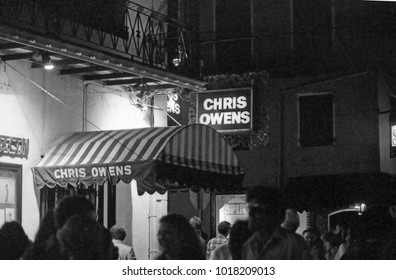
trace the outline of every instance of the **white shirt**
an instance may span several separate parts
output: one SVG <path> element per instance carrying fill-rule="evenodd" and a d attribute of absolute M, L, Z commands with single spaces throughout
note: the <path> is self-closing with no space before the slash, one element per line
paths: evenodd
<path fill-rule="evenodd" d="M 117 258 L 120 260 L 136 260 L 136 256 L 134 251 L 132 247 L 123 243 L 119 240 L 113 239 L 113 245 L 118 248 L 119 257 Z"/>

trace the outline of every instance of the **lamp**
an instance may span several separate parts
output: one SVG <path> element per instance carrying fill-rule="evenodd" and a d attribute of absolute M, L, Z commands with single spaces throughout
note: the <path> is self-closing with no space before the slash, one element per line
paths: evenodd
<path fill-rule="evenodd" d="M 43 65 L 44 65 L 44 69 L 49 70 L 50 70 L 54 69 L 54 65 L 51 61 L 50 55 L 49 54 L 45 52 L 41 52 L 41 56 Z"/>
<path fill-rule="evenodd" d="M 185 45 L 183 34 L 184 33 L 180 32 L 180 36 L 181 44 L 180 42 L 176 49 L 178 56 L 172 60 L 174 66 L 178 67 L 183 61 L 183 60 L 188 58 Z"/>
<path fill-rule="evenodd" d="M 172 60 L 172 61 L 174 65 L 174 66 L 178 67 L 180 64 L 182 60 L 183 47 L 180 45 L 179 45 L 176 50 L 178 54 L 178 56 Z"/>
<path fill-rule="evenodd" d="M 362 215 L 363 212 L 366 211 L 366 207 L 367 207 L 365 203 L 360 203 L 362 204 L 358 204 L 353 207 L 358 211 L 358 215 Z"/>

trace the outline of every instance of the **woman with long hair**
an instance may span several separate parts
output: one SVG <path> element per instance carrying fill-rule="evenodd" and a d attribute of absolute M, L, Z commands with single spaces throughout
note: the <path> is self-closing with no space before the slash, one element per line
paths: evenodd
<path fill-rule="evenodd" d="M 160 225 L 158 233 L 158 239 L 161 250 L 160 255 L 155 259 L 162 260 L 204 260 L 205 256 L 202 249 L 197 235 L 187 219 L 183 216 L 179 214 L 169 214 L 160 218 Z"/>

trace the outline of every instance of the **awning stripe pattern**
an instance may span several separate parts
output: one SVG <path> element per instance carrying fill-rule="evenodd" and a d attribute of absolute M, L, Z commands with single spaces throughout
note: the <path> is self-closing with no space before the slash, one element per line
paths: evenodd
<path fill-rule="evenodd" d="M 205 126 L 200 126 L 196 125 L 187 127 L 175 135 L 164 148 L 162 152 L 164 161 L 171 164 L 213 172 L 233 175 L 244 174 L 236 156 L 224 138 L 213 129 L 209 129 Z M 187 150 L 187 157 L 185 156 L 186 150 L 178 147 L 177 143 L 187 143 L 193 147 Z"/>
<path fill-rule="evenodd" d="M 179 128 L 175 127 L 158 128 L 112 131 L 90 132 L 76 133 L 69 137 L 49 151 L 48 155 L 36 167 L 49 166 L 77 166 L 90 164 L 109 163 L 118 163 L 130 161 L 153 159 L 157 157 L 164 144 Z"/>
<path fill-rule="evenodd" d="M 181 177 L 191 179 L 183 174 L 189 170 L 194 170 L 194 175 L 202 171 L 206 174 L 223 174 L 220 176 L 243 176 L 243 171 L 236 156 L 227 142 L 218 132 L 209 126 L 198 124 L 178 127 L 164 127 L 75 133 L 61 140 L 56 144 L 33 170 L 34 179 L 36 187 L 41 188 L 45 186 L 52 187 L 57 186 L 75 185 L 82 183 L 89 185 L 93 183 L 102 183 L 109 178 L 114 181 L 122 180 L 129 183 L 133 178 L 144 185 L 147 191 L 160 185 L 167 173 L 161 170 L 161 182 L 156 180 L 157 162 L 162 169 L 168 166 Z M 183 172 L 176 171 L 175 167 L 182 168 Z M 167 187 L 161 186 L 161 193 Z"/>

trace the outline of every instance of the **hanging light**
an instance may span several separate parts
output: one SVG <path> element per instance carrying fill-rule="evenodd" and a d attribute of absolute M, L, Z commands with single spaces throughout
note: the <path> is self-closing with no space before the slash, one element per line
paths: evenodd
<path fill-rule="evenodd" d="M 44 66 L 44 67 L 46 70 L 50 70 L 54 69 L 54 66 L 50 60 L 49 62 L 47 62 Z"/>
<path fill-rule="evenodd" d="M 44 69 L 49 70 L 55 69 L 54 68 L 55 66 L 54 65 L 51 61 L 51 58 L 49 54 L 45 52 L 42 52 L 41 54 L 42 60 L 43 66 L 44 64 Z"/>

